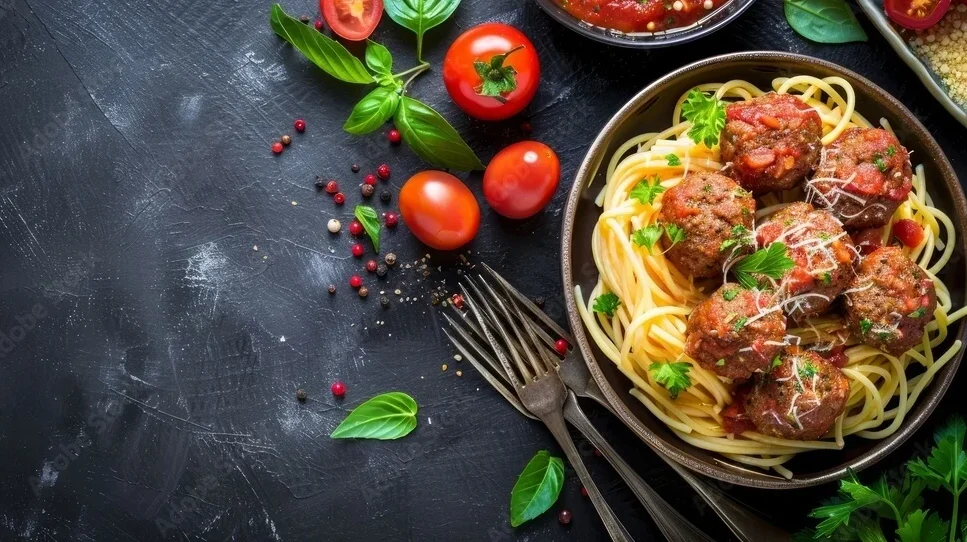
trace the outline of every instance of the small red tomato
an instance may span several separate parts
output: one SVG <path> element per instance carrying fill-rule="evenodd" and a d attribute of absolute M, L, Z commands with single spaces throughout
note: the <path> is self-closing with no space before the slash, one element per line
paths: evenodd
<path fill-rule="evenodd" d="M 535 47 L 523 33 L 511 26 L 500 23 L 487 23 L 469 29 L 456 39 L 450 47 L 444 60 L 443 77 L 448 93 L 456 104 L 469 115 L 482 120 L 503 120 L 517 114 L 529 104 L 536 93 L 540 77 L 540 64 Z M 485 65 L 483 77 L 478 70 L 478 63 Z"/>
<path fill-rule="evenodd" d="M 453 250 L 466 244 L 476 235 L 480 224 L 480 212 L 479 207 L 471 191 L 456 177 L 448 173 L 435 170 L 428 170 L 416 174 L 403 185 L 399 195 L 400 214 L 411 232 L 422 242 L 433 248 L 441 250 Z"/>
<path fill-rule="evenodd" d="M 485 172 L 483 182 L 484 195 L 491 207 L 502 216 L 515 219 L 527 218 L 537 213 L 549 203 L 557 188 L 560 177 L 560 164 L 557 156 L 552 149 L 542 143 L 531 141 L 524 141 L 507 146 L 492 159 Z"/>
<path fill-rule="evenodd" d="M 910 219 L 902 219 L 893 224 L 893 235 L 902 243 L 908 247 L 914 248 L 920 245 L 924 239 L 924 232 L 922 227 L 914 221 Z"/>
<path fill-rule="evenodd" d="M 384 9 L 383 0 L 319 0 L 320 8 L 327 23 L 337 35 L 351 41 L 361 41 L 370 36 L 380 21 Z"/>

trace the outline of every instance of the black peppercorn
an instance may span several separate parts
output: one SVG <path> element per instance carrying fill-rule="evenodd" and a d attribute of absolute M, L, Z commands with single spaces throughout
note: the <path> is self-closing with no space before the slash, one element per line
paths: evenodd
<path fill-rule="evenodd" d="M 396 255 L 393 253 L 389 253 L 384 257 L 385 262 L 388 266 L 392 266 L 396 264 L 397 259 Z"/>
<path fill-rule="evenodd" d="M 368 296 L 369 290 L 365 286 L 361 286 L 358 291 L 358 295 L 362 298 L 366 298 Z"/>
<path fill-rule="evenodd" d="M 360 186 L 363 197 L 369 197 L 373 195 L 375 188 L 373 185 L 363 184 Z"/>
<path fill-rule="evenodd" d="M 389 190 L 385 189 L 381 191 L 380 198 L 382 202 L 388 202 L 391 200 L 392 194 Z"/>
<path fill-rule="evenodd" d="M 301 15 L 299 19 L 301 23 L 308 24 L 310 20 L 308 16 L 306 15 Z"/>
<path fill-rule="evenodd" d="M 376 272 L 377 276 L 381 278 L 386 276 L 388 272 L 388 267 L 387 265 L 383 263 L 379 263 L 376 268 Z"/>
<path fill-rule="evenodd" d="M 387 308 L 389 307 L 390 301 L 389 297 L 383 294 L 380 298 L 380 303 L 382 307 Z"/>
<path fill-rule="evenodd" d="M 318 176 L 316 176 L 315 187 L 320 190 L 325 188 L 327 183 L 327 181 Z"/>
<path fill-rule="evenodd" d="M 330 284 L 328 287 L 328 292 L 331 294 L 335 294 L 336 292 L 336 287 L 334 284 Z"/>
<path fill-rule="evenodd" d="M 303 389 L 299 389 L 296 391 L 296 395 L 297 399 L 301 402 L 304 402 L 307 398 L 307 392 Z"/>
<path fill-rule="evenodd" d="M 357 164 L 353 164 L 351 167 L 352 172 L 354 173 L 358 173 L 360 169 L 360 166 Z"/>

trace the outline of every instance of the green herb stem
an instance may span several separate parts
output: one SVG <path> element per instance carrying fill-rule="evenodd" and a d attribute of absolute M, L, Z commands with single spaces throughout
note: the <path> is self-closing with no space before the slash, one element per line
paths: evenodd
<path fill-rule="evenodd" d="M 950 527 L 949 542 L 955 542 L 955 536 L 957 531 L 957 527 L 959 519 L 959 504 L 960 494 L 958 493 L 953 495 L 953 507 L 952 514 L 950 522 Z"/>
<path fill-rule="evenodd" d="M 393 74 L 393 78 L 401 78 L 405 76 L 409 75 L 415 72 L 420 73 L 430 68 L 431 65 L 429 63 L 421 61 L 418 65 L 399 73 Z"/>
<path fill-rule="evenodd" d="M 425 62 L 421 64 L 402 73 L 397 76 L 410 75 L 403 84 L 402 89 L 404 93 L 408 87 L 413 80 L 418 76 L 426 71 L 430 69 L 431 65 Z"/>

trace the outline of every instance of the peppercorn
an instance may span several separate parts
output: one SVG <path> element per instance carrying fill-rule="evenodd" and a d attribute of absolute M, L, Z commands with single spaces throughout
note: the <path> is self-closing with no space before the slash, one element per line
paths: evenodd
<path fill-rule="evenodd" d="M 567 354 L 569 346 L 568 342 L 562 338 L 555 341 L 554 346 L 555 351 L 562 356 Z"/>
<path fill-rule="evenodd" d="M 339 187 L 337 181 L 331 180 L 326 183 L 325 188 L 326 192 L 332 194 L 339 192 Z"/>
<path fill-rule="evenodd" d="M 359 289 L 362 286 L 363 282 L 361 277 L 357 275 L 353 275 L 352 277 L 351 275 L 349 282 L 351 287 Z"/>
<path fill-rule="evenodd" d="M 381 201 L 385 203 L 385 202 L 389 202 L 391 200 L 392 194 L 389 190 L 385 189 L 381 191 L 380 196 Z"/>
<path fill-rule="evenodd" d="M 338 233 L 341 228 L 341 222 L 337 219 L 334 218 L 329 220 L 327 226 L 328 230 L 332 233 Z"/>
<path fill-rule="evenodd" d="M 389 307 L 390 301 L 389 297 L 385 295 L 381 295 L 379 300 L 382 307 L 387 308 Z"/>
<path fill-rule="evenodd" d="M 367 184 L 363 184 L 361 187 L 361 192 L 363 197 L 371 197 L 375 191 L 375 187 L 371 185 Z"/>
<path fill-rule="evenodd" d="M 334 284 L 330 284 L 328 287 L 328 292 L 331 294 L 335 294 L 336 292 L 336 287 Z"/>
<path fill-rule="evenodd" d="M 316 30 L 321 32 L 323 28 L 323 23 L 321 19 L 317 19 L 314 23 L 314 26 Z"/>
<path fill-rule="evenodd" d="M 375 272 L 377 269 L 377 264 L 375 260 L 368 260 L 366 264 L 366 270 L 371 273 Z"/>
<path fill-rule="evenodd" d="M 388 253 L 385 257 L 384 259 L 385 263 L 389 266 L 394 266 L 397 260 L 396 254 L 392 253 Z"/>
<path fill-rule="evenodd" d="M 284 149 L 284 147 L 281 142 L 274 142 L 271 147 L 272 152 L 277 155 L 282 153 Z"/>
<path fill-rule="evenodd" d="M 316 175 L 316 179 L 315 183 L 314 183 L 317 189 L 324 189 L 326 186 L 327 182 L 320 177 Z"/>
<path fill-rule="evenodd" d="M 567 509 L 563 509 L 559 514 L 558 518 L 559 522 L 563 525 L 569 525 L 572 520 L 572 513 Z"/>
<path fill-rule="evenodd" d="M 339 205 L 342 205 L 345 201 L 345 196 L 342 192 L 337 192 L 334 196 L 333 198 L 335 203 Z"/>
<path fill-rule="evenodd" d="M 296 392 L 296 396 L 299 401 L 302 402 L 306 401 L 307 397 L 307 392 L 303 389 L 298 389 Z"/>
<path fill-rule="evenodd" d="M 392 212 L 385 213 L 385 223 L 388 228 L 394 228 L 397 226 L 399 218 L 397 214 Z"/>
<path fill-rule="evenodd" d="M 386 164 L 381 164 L 377 169 L 377 175 L 380 179 L 385 180 L 389 179 L 391 174 L 390 167 Z"/>
<path fill-rule="evenodd" d="M 310 19 L 309 18 L 308 16 L 303 14 L 300 17 L 299 21 L 305 24 L 308 24 Z"/>
<path fill-rule="evenodd" d="M 401 133 L 395 128 L 390 130 L 387 135 L 389 142 L 393 145 L 398 145 L 401 141 Z"/>
<path fill-rule="evenodd" d="M 304 132 L 306 125 L 305 121 L 302 119 L 297 119 L 294 123 L 294 127 L 296 131 L 300 133 Z"/>
<path fill-rule="evenodd" d="M 354 173 L 358 173 L 360 170 L 360 166 L 357 164 L 352 164 L 351 169 L 352 172 Z"/>
<path fill-rule="evenodd" d="M 452 295 L 451 299 L 451 303 L 458 309 L 463 309 L 464 305 L 464 301 L 462 295 L 457 293 Z"/>
<path fill-rule="evenodd" d="M 386 264 L 382 263 L 378 263 L 376 267 L 376 273 L 378 277 L 382 278 L 386 276 L 388 272 L 388 268 Z"/>
<path fill-rule="evenodd" d="M 357 236 L 363 233 L 364 229 L 361 223 L 357 219 L 353 219 L 349 226 L 350 235 Z"/>
<path fill-rule="evenodd" d="M 358 293 L 361 298 L 366 298 L 368 295 L 369 291 L 367 287 L 363 286 L 359 288 Z"/>
<path fill-rule="evenodd" d="M 375 175 L 373 174 L 367 174 L 364 178 L 364 183 L 368 185 L 376 185 L 377 183 L 377 179 Z"/>
<path fill-rule="evenodd" d="M 286 146 L 290 145 L 292 141 L 291 136 L 287 135 L 289 134 L 284 134 L 281 138 L 281 140 L 282 144 Z"/>
<path fill-rule="evenodd" d="M 343 397 L 346 392 L 346 388 L 345 384 L 339 381 L 335 381 L 331 386 L 331 391 L 334 396 L 339 397 Z"/>
<path fill-rule="evenodd" d="M 365 251 L 364 247 L 359 243 L 354 243 L 351 248 L 351 252 L 354 257 L 358 258 L 362 257 Z"/>

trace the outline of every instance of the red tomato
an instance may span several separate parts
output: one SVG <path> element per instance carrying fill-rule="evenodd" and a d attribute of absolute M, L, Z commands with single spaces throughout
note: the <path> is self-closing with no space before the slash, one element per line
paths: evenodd
<path fill-rule="evenodd" d="M 517 29 L 503 23 L 487 23 L 469 29 L 456 39 L 450 47 L 444 60 L 443 77 L 448 93 L 456 104 L 469 115 L 482 120 L 502 120 L 517 114 L 530 103 L 536 93 L 540 77 L 540 65 L 536 50 L 528 38 Z"/>
<path fill-rule="evenodd" d="M 928 28 L 939 22 L 950 8 L 950 0 L 885 0 L 885 10 L 890 19 L 899 25 L 912 30 L 920 30 Z"/>
<path fill-rule="evenodd" d="M 337 35 L 352 41 L 360 41 L 369 37 L 377 26 L 383 13 L 383 0 L 319 0 L 320 8 L 327 23 Z"/>
<path fill-rule="evenodd" d="M 919 246 L 924 238 L 924 232 L 921 226 L 911 219 L 902 219 L 893 224 L 893 235 L 902 243 L 906 246 L 911 248 Z"/>
<path fill-rule="evenodd" d="M 472 192 L 457 178 L 449 173 L 433 170 L 429 170 L 414 174 L 402 187 L 399 197 L 400 214 L 409 229 L 419 240 L 433 248 L 441 250 L 452 250 L 458 248 L 472 240 L 479 228 L 480 220 L 480 210 Z"/>
<path fill-rule="evenodd" d="M 751 388 L 751 384 L 742 384 L 733 391 L 733 402 L 721 411 L 723 428 L 730 434 L 740 434 L 746 431 L 753 431 L 757 429 L 748 416 L 745 410 L 745 400 Z"/>
<path fill-rule="evenodd" d="M 882 246 L 882 228 L 868 228 L 852 234 L 853 242 L 860 251 L 863 256 L 871 253 Z"/>
<path fill-rule="evenodd" d="M 829 351 L 824 353 L 820 353 L 821 356 L 834 365 L 839 368 L 842 368 L 846 366 L 848 362 L 848 357 L 845 352 L 843 345 L 837 345 Z"/>
<path fill-rule="evenodd" d="M 523 141 L 509 146 L 499 152 L 490 162 L 484 174 L 483 183 L 484 195 L 491 207 L 499 214 L 508 218 L 519 219 L 530 217 L 545 207 L 552 198 L 558 185 L 560 177 L 560 164 L 557 156 L 552 149 L 542 143 L 534 141 Z"/>

